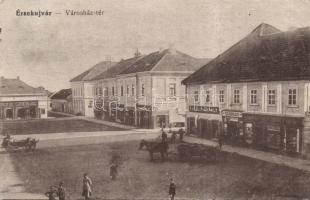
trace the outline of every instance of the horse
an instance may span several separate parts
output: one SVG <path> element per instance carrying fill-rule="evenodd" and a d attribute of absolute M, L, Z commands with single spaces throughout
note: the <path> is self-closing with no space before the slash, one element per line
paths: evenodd
<path fill-rule="evenodd" d="M 165 156 L 168 157 L 168 150 L 169 146 L 168 143 L 156 142 L 149 142 L 147 146 L 146 146 L 148 151 L 149 151 L 150 156 L 150 160 L 152 161 L 154 160 L 153 157 L 153 153 L 159 153 L 161 154 L 161 158 L 163 162 L 165 158 Z"/>

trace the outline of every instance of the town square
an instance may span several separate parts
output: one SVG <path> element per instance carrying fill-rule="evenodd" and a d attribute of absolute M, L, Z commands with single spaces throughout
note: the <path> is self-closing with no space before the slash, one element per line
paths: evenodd
<path fill-rule="evenodd" d="M 182 200 L 237 199 L 310 199 L 310 12 L 310 1 L 304 0 L 240 1 L 220 0 L 216 1 L 202 0 L 193 1 L 181 0 L 141 0 L 65 1 L 58 0 L 36 1 L 0 0 L 0 195 L 0 199 L 101 200 Z"/>

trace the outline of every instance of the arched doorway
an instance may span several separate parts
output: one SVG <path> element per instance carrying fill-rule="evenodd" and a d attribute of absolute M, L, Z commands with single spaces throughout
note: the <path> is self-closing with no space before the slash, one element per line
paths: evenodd
<path fill-rule="evenodd" d="M 7 110 L 6 108 L 5 114 L 5 118 L 8 119 L 13 119 L 13 109 L 12 108 L 8 108 Z"/>

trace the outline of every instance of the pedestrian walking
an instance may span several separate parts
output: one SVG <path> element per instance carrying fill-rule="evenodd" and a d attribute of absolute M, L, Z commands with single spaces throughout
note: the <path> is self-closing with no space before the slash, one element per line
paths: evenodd
<path fill-rule="evenodd" d="M 57 191 L 55 187 L 54 186 L 50 186 L 49 191 L 48 191 L 44 194 L 47 196 L 49 200 L 56 200 L 57 195 Z"/>
<path fill-rule="evenodd" d="M 62 182 L 60 182 L 59 185 L 57 193 L 57 195 L 59 198 L 59 200 L 65 200 L 66 198 L 66 191 L 63 185 L 65 184 Z"/>
<path fill-rule="evenodd" d="M 176 194 L 176 186 L 173 180 L 173 178 L 170 178 L 169 192 L 170 200 L 174 200 L 174 198 Z"/>
<path fill-rule="evenodd" d="M 112 180 L 116 180 L 117 174 L 118 173 L 117 170 L 118 165 L 117 164 L 113 162 L 110 167 L 110 176 Z"/>
<path fill-rule="evenodd" d="M 86 199 L 84 200 L 89 200 L 90 196 L 92 195 L 92 191 L 91 186 L 92 188 L 92 182 L 90 178 L 89 178 L 87 173 L 84 173 L 83 178 L 83 183 L 82 196 Z"/>

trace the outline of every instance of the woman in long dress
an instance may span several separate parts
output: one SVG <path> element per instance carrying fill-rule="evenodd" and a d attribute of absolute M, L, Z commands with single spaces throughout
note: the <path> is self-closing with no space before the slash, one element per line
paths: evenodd
<path fill-rule="evenodd" d="M 92 182 L 90 178 L 89 178 L 87 173 L 85 173 L 83 179 L 83 189 L 82 196 L 86 199 L 84 200 L 89 200 L 90 197 L 92 192 L 91 188 L 92 184 Z"/>

